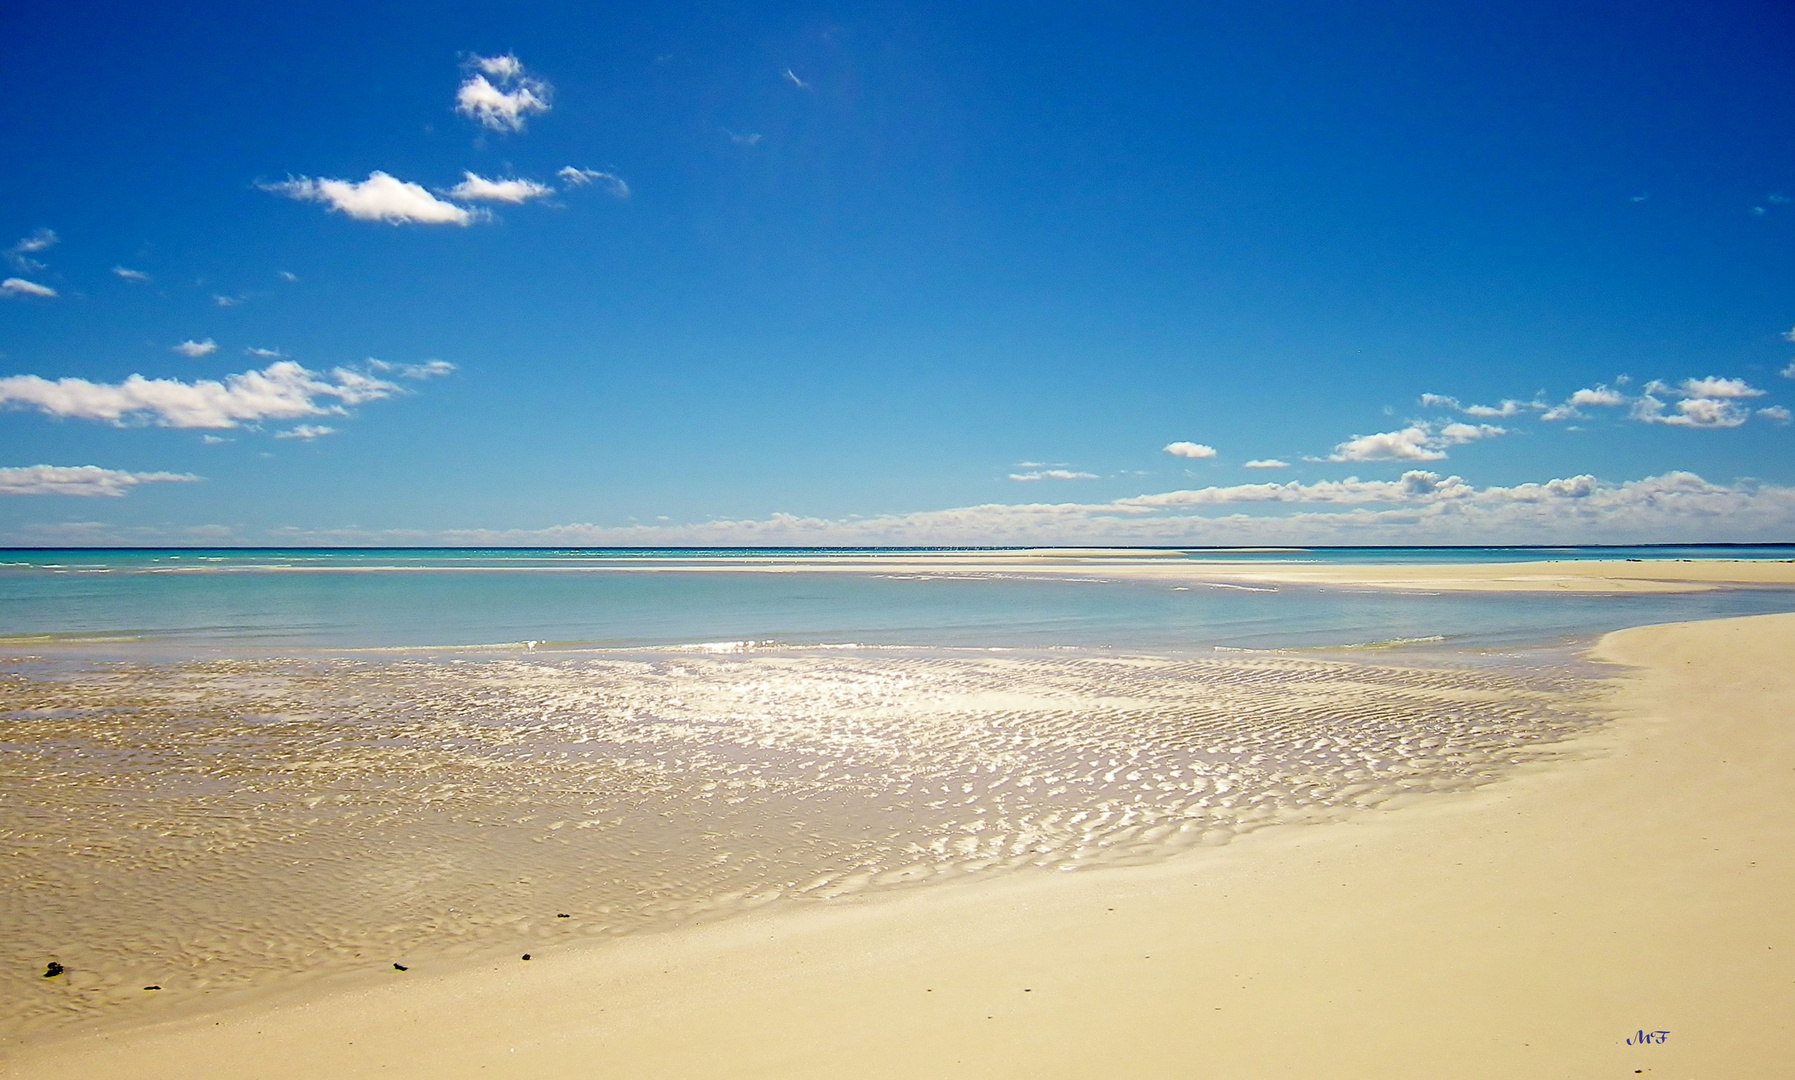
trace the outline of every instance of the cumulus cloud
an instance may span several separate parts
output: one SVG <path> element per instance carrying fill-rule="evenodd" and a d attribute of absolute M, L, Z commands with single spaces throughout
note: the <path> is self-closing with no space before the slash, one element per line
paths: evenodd
<path fill-rule="evenodd" d="M 111 273 L 124 280 L 135 282 L 146 282 L 150 280 L 150 276 L 144 272 L 120 266 L 112 267 Z"/>
<path fill-rule="evenodd" d="M 475 57 L 472 64 L 479 69 L 462 82 L 456 94 L 455 111 L 494 131 L 521 133 L 530 114 L 549 112 L 552 89 L 545 81 L 530 76 L 514 54 L 491 57 Z"/>
<path fill-rule="evenodd" d="M 217 351 L 218 345 L 213 339 L 209 338 L 203 341 L 189 339 L 171 347 L 171 351 L 191 359 L 196 359 L 204 357 Z"/>
<path fill-rule="evenodd" d="M 1772 406 L 1758 409 L 1756 414 L 1773 422 L 1786 425 L 1791 422 L 1792 414 L 1788 408 L 1781 406 Z"/>
<path fill-rule="evenodd" d="M 329 209 L 358 220 L 386 222 L 392 224 L 448 224 L 466 226 L 477 216 L 474 211 L 437 198 L 419 184 L 403 181 L 376 169 L 366 180 L 358 182 L 335 179 L 317 179 L 302 177 L 278 183 L 259 185 L 265 190 L 298 200 L 324 203 Z"/>
<path fill-rule="evenodd" d="M 1709 376 L 1701 378 L 1687 378 L 1674 387 L 1656 380 L 1648 384 L 1639 399 L 1634 402 L 1630 416 L 1641 422 L 1693 428 L 1735 428 L 1747 422 L 1752 412 L 1744 401 L 1765 394 L 1740 379 Z M 1668 404 L 1661 396 L 1682 398 Z"/>
<path fill-rule="evenodd" d="M 273 436 L 277 439 L 295 439 L 309 441 L 336 433 L 336 429 L 328 426 L 305 424 L 301 424 L 292 428 L 278 432 Z"/>
<path fill-rule="evenodd" d="M 133 487 L 146 483 L 171 482 L 195 482 L 201 478 L 193 475 L 164 472 L 132 472 L 107 469 L 96 466 L 54 466 L 41 464 L 32 466 L 0 468 L 0 496 L 52 495 L 75 496 L 123 496 Z"/>
<path fill-rule="evenodd" d="M 1795 379 L 1795 361 L 1791 361 L 1788 365 L 1781 369 L 1780 373 L 1783 378 Z"/>
<path fill-rule="evenodd" d="M 1013 473 L 1009 475 L 1008 480 L 1020 482 L 1032 482 L 1044 480 L 1081 480 L 1098 479 L 1098 475 L 1087 472 L 1062 469 L 1046 469 L 1028 473 Z"/>
<path fill-rule="evenodd" d="M 607 193 L 619 199 L 629 198 L 630 188 L 623 179 L 613 174 L 596 170 L 579 168 L 569 165 L 558 170 L 557 174 L 569 188 L 596 184 Z"/>
<path fill-rule="evenodd" d="M 1539 411 L 1547 408 L 1542 401 L 1523 401 L 1516 399 L 1505 399 L 1495 406 L 1477 404 L 1465 405 L 1456 397 L 1431 393 L 1423 393 L 1418 400 L 1424 408 L 1446 408 L 1479 418 L 1503 418 L 1515 416 L 1527 411 Z"/>
<path fill-rule="evenodd" d="M 279 361 L 263 369 L 228 375 L 222 380 L 149 379 L 135 373 L 119 383 L 98 383 L 78 378 L 46 379 L 32 374 L 0 378 L 0 405 L 35 409 L 52 417 L 95 420 L 119 426 L 146 424 L 177 428 L 224 429 L 266 421 L 346 414 L 349 407 L 405 393 L 401 385 L 352 368 L 338 367 L 322 374 L 290 361 Z"/>
<path fill-rule="evenodd" d="M 1208 445 L 1187 441 L 1176 441 L 1168 444 L 1162 448 L 1163 452 L 1177 457 L 1196 460 L 1215 458 L 1218 453 L 1216 449 Z"/>
<path fill-rule="evenodd" d="M 1326 460 L 1336 462 L 1414 461 L 1423 462 L 1443 460 L 1449 447 L 1508 433 L 1506 428 L 1487 424 L 1469 424 L 1454 422 L 1443 425 L 1416 423 L 1396 431 L 1356 436 L 1338 445 Z"/>
<path fill-rule="evenodd" d="M 45 228 L 40 228 L 28 236 L 21 239 L 5 251 L 5 256 L 9 264 L 21 272 L 31 272 L 44 269 L 43 263 L 31 257 L 34 254 L 46 250 L 60 241 L 55 231 Z"/>
<path fill-rule="evenodd" d="M 1280 469 L 1289 467 L 1289 463 L 1279 459 L 1271 458 L 1269 459 L 1255 459 L 1244 462 L 1242 467 L 1252 469 Z"/>
<path fill-rule="evenodd" d="M 1763 396 L 1765 391 L 1749 386 L 1743 379 L 1709 376 L 1701 378 L 1687 378 L 1679 386 L 1677 392 L 1691 398 L 1739 399 Z"/>
<path fill-rule="evenodd" d="M 53 288 L 18 277 L 10 277 L 0 282 L 0 293 L 11 296 L 28 296 L 42 298 L 55 298 L 58 294 Z"/>
<path fill-rule="evenodd" d="M 522 179 L 487 179 L 467 170 L 462 182 L 445 192 L 449 197 L 465 201 L 487 201 L 519 204 L 553 194 L 553 189 L 538 182 Z"/>

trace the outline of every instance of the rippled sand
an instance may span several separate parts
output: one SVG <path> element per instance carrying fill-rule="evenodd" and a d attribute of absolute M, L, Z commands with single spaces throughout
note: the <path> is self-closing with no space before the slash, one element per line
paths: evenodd
<path fill-rule="evenodd" d="M 392 977 L 469 957 L 548 950 L 572 941 L 721 915 L 773 901 L 815 901 L 976 871 L 1140 861 L 1278 821 L 1321 819 L 1405 795 L 1479 785 L 1591 722 L 1591 686 L 1570 668 L 1409 666 L 1279 655 L 1174 660 L 1080 653 L 752 650 L 462 660 L 227 660 L 60 669 L 18 661 L 0 681 L 0 1034 L 12 1040 L 100 1022 L 143 1020 L 225 995 L 338 976 Z M 53 958 L 67 974 L 41 978 Z"/>

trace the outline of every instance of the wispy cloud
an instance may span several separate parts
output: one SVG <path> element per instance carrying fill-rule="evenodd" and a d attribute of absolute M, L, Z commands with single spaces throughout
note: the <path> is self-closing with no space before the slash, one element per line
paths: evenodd
<path fill-rule="evenodd" d="M 248 302 L 248 296 L 232 296 L 220 294 L 213 294 L 212 298 L 215 305 L 222 308 L 238 307 Z"/>
<path fill-rule="evenodd" d="M 610 195 L 624 200 L 630 196 L 630 188 L 623 179 L 611 173 L 595 170 L 575 167 L 570 165 L 558 170 L 557 175 L 568 188 L 596 185 Z"/>
<path fill-rule="evenodd" d="M 0 378 L 0 405 L 35 409 L 52 417 L 94 420 L 121 426 L 137 423 L 177 428 L 224 429 L 265 421 L 347 414 L 348 407 L 404 394 L 402 386 L 355 368 L 337 367 L 326 373 L 312 371 L 292 361 L 279 361 L 265 368 L 226 376 L 223 380 L 150 379 L 135 373 L 119 383 L 98 383 L 78 378 L 46 379 L 32 374 Z"/>
<path fill-rule="evenodd" d="M 494 131 L 505 132 L 522 132 L 529 115 L 549 112 L 552 89 L 545 81 L 530 76 L 514 54 L 474 58 L 473 65 L 479 69 L 460 84 L 455 99 L 455 111 Z"/>
<path fill-rule="evenodd" d="M 728 129 L 723 129 L 725 133 L 736 146 L 755 146 L 763 137 L 760 133 L 754 132 L 737 133 Z"/>
<path fill-rule="evenodd" d="M 1419 399 L 1420 404 L 1427 408 L 1446 408 L 1475 417 L 1488 419 L 1512 417 L 1529 411 L 1539 411 L 1546 408 L 1543 402 L 1505 399 L 1495 406 L 1476 404 L 1464 405 L 1455 397 L 1425 392 Z"/>
<path fill-rule="evenodd" d="M 1791 422 L 1792 414 L 1788 408 L 1781 406 L 1770 406 L 1756 410 L 1758 415 L 1776 423 L 1785 425 Z"/>
<path fill-rule="evenodd" d="M 279 439 L 292 439 L 310 441 L 336 433 L 336 428 L 321 425 L 301 424 L 292 428 L 275 433 L 274 438 Z"/>
<path fill-rule="evenodd" d="M 244 354 L 263 359 L 279 359 L 285 355 L 281 350 L 261 347 L 245 347 Z"/>
<path fill-rule="evenodd" d="M 59 242 L 59 238 L 53 230 L 42 227 L 5 250 L 6 261 L 19 271 L 27 273 L 44 269 L 43 263 L 31 257 L 36 253 L 46 250 Z"/>
<path fill-rule="evenodd" d="M 148 282 L 151 276 L 144 272 L 120 266 L 114 266 L 110 272 L 122 279 L 133 282 Z"/>
<path fill-rule="evenodd" d="M 576 546 L 758 546 L 1129 544 L 1211 545 L 1628 543 L 1782 539 L 1795 529 L 1795 487 L 1750 483 L 1714 484 L 1693 473 L 1679 472 L 1615 483 L 1584 474 L 1534 483 L 1478 488 L 1459 478 L 1416 469 L 1393 481 L 1334 481 L 1311 484 L 1252 484 L 1174 492 L 1096 503 L 992 504 L 870 518 L 832 519 L 783 514 L 691 524 L 613 526 L 570 524 L 539 530 L 451 530 L 430 533 L 347 530 L 276 534 L 283 542 Z"/>
<path fill-rule="evenodd" d="M 391 362 L 371 358 L 365 361 L 365 366 L 370 370 L 384 374 L 393 374 L 405 379 L 420 380 L 442 377 L 452 373 L 457 369 L 454 364 L 438 359 L 429 360 L 419 364 Z"/>
<path fill-rule="evenodd" d="M 1280 469 L 1289 467 L 1289 463 L 1279 459 L 1271 458 L 1269 459 L 1256 459 L 1245 461 L 1241 467 L 1252 469 Z"/>
<path fill-rule="evenodd" d="M 789 66 L 783 73 L 782 77 L 796 88 L 802 90 L 807 90 L 811 88 L 810 84 L 798 76 Z"/>
<path fill-rule="evenodd" d="M 1100 478 L 1095 474 L 1087 472 L 1064 469 L 1048 469 L 1025 473 L 1013 473 L 1009 475 L 1008 480 L 1020 482 L 1032 482 L 1044 480 L 1088 480 Z"/>
<path fill-rule="evenodd" d="M 0 282 L 0 294 L 11 296 L 27 296 L 41 298 L 53 298 L 58 295 L 57 291 L 50 287 L 18 277 L 9 277 Z"/>
<path fill-rule="evenodd" d="M 300 280 L 297 274 L 283 270 L 277 272 L 277 276 L 284 282 L 289 283 L 296 283 Z"/>
<path fill-rule="evenodd" d="M 552 195 L 555 191 L 548 186 L 531 180 L 511 178 L 503 179 L 487 179 L 470 171 L 464 173 L 463 181 L 444 193 L 451 197 L 464 201 L 486 201 L 518 204 Z"/>
<path fill-rule="evenodd" d="M 394 225 L 411 224 L 442 224 L 466 226 L 478 216 L 474 211 L 437 198 L 419 184 L 400 180 L 377 169 L 366 180 L 358 182 L 336 179 L 317 179 L 302 177 L 277 183 L 259 185 L 264 190 L 297 200 L 323 203 L 332 210 L 358 220 L 387 222 Z"/>
<path fill-rule="evenodd" d="M 1217 450 L 1210 446 L 1188 441 L 1177 441 L 1167 444 L 1162 448 L 1162 452 L 1181 458 L 1199 460 L 1217 457 Z"/>
<path fill-rule="evenodd" d="M 107 469 L 96 466 L 54 466 L 41 465 L 0 468 L 0 496 L 58 495 L 63 496 L 123 496 L 133 487 L 146 483 L 199 481 L 198 476 L 165 472 L 133 472 Z"/>
<path fill-rule="evenodd" d="M 217 351 L 218 345 L 213 339 L 209 338 L 203 341 L 189 339 L 171 347 L 171 351 L 191 359 L 198 359 L 209 355 Z"/>

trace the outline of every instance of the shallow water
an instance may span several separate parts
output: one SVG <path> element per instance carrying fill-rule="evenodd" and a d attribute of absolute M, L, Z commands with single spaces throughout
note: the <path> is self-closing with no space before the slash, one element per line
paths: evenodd
<path fill-rule="evenodd" d="M 1592 690 L 1561 655 L 1471 670 L 1290 656 L 1172 659 L 1063 650 L 1022 654 L 981 651 L 749 649 L 469 660 L 229 660 L 25 669 L 0 684 L 0 922 L 7 926 L 0 966 L 0 1032 L 17 1037 L 161 1015 L 181 1003 L 358 971 L 426 970 L 467 957 L 545 951 L 574 941 L 716 917 L 773 902 L 812 902 L 1002 869 L 1071 869 L 1152 859 L 1278 821 L 1314 821 L 1403 796 L 1481 785 L 1592 722 Z M 48 959 L 67 966 L 63 977 L 39 977 Z"/>

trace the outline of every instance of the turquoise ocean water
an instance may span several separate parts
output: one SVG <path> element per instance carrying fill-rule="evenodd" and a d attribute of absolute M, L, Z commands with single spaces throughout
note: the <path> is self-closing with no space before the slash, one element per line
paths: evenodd
<path fill-rule="evenodd" d="M 68 645 L 185 654 L 474 647 L 536 642 L 548 647 L 638 648 L 720 641 L 961 647 L 1103 647 L 1156 650 L 1346 646 L 1419 638 L 1449 649 L 1561 642 L 1641 623 L 1795 610 L 1795 590 L 1735 588 L 1665 595 L 1420 594 L 1361 589 L 1170 584 L 1106 577 L 1101 563 L 1073 581 L 992 574 L 961 578 L 906 573 L 730 572 L 731 566 L 872 556 L 900 561 L 919 552 L 898 550 L 518 550 L 514 549 L 78 550 L 0 551 L 0 634 L 20 643 L 59 639 Z M 1438 563 L 1582 559 L 1792 558 L 1795 546 L 1644 548 L 1235 549 L 1190 551 L 1181 557 L 1197 561 Z"/>

